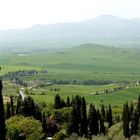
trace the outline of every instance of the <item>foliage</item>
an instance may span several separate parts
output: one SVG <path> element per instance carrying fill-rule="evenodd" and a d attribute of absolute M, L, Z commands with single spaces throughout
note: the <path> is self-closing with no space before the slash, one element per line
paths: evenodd
<path fill-rule="evenodd" d="M 60 98 L 59 94 L 57 94 L 54 99 L 54 108 L 57 109 L 65 107 L 66 105 L 64 100 Z"/>
<path fill-rule="evenodd" d="M 80 133 L 80 135 L 83 136 L 87 136 L 87 133 L 88 129 L 87 131 L 88 127 L 87 129 L 88 123 L 87 116 L 86 103 L 84 96 L 81 101 L 81 125 L 80 130 L 81 128 Z"/>
<path fill-rule="evenodd" d="M 130 134 L 133 135 L 137 135 L 138 133 L 138 129 L 139 119 L 139 115 L 137 111 L 138 110 L 134 110 L 131 118 L 131 125 Z"/>
<path fill-rule="evenodd" d="M 22 139 L 31 140 L 42 140 L 44 134 L 43 133 L 42 127 L 40 122 L 32 118 L 20 116 L 14 116 L 10 118 L 11 119 L 6 120 L 7 136 L 7 139 L 14 140 L 18 140 L 24 138 Z"/>
<path fill-rule="evenodd" d="M 0 80 L 0 138 L 1 140 L 5 140 L 6 131 L 5 127 L 5 123 L 4 112 L 4 108 L 2 94 L 2 88 L 3 90 L 2 80 Z"/>
<path fill-rule="evenodd" d="M 90 104 L 88 118 L 89 129 L 90 135 L 97 135 L 99 132 L 99 120 L 97 112 L 94 105 Z"/>
<path fill-rule="evenodd" d="M 113 126 L 108 129 L 108 136 L 112 138 L 114 138 L 116 135 L 124 133 L 122 131 L 122 123 L 119 122 L 119 123 L 114 124 Z"/>
<path fill-rule="evenodd" d="M 53 136 L 53 140 L 64 140 L 65 137 L 66 139 L 67 135 L 65 130 L 62 130 L 60 131 Z"/>
<path fill-rule="evenodd" d="M 55 120 L 49 118 L 45 121 L 47 121 L 47 136 L 51 137 L 56 133 L 59 131 L 58 126 L 58 125 Z"/>
<path fill-rule="evenodd" d="M 127 101 L 125 105 L 124 103 L 123 113 L 122 117 L 123 123 L 123 132 L 124 136 L 128 138 L 130 136 L 129 133 L 129 118 L 130 120 L 129 116 L 130 118 L 129 114 L 129 110 L 128 103 Z"/>

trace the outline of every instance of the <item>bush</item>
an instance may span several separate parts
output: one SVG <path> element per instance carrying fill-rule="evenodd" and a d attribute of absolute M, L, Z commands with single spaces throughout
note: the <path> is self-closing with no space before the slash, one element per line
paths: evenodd
<path fill-rule="evenodd" d="M 66 131 L 62 130 L 60 131 L 53 136 L 53 140 L 65 140 L 63 139 L 67 137 Z"/>
<path fill-rule="evenodd" d="M 118 137 L 118 134 L 123 135 L 122 127 L 122 123 L 118 122 L 120 123 L 117 123 L 111 127 L 110 127 L 108 131 L 108 135 L 112 138 L 113 138 L 117 135 Z"/>
<path fill-rule="evenodd" d="M 42 139 L 44 135 L 42 130 L 42 126 L 40 122 L 30 117 L 31 118 L 27 117 L 19 116 L 16 116 L 12 117 L 6 121 L 7 135 L 7 139 L 14 140 L 26 139 L 27 140 L 42 140 Z"/>

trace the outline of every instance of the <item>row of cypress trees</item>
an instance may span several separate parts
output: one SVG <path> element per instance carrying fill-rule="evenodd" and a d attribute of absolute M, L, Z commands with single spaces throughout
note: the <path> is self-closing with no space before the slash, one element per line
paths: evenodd
<path fill-rule="evenodd" d="M 137 106 L 133 107 L 135 106 L 131 103 L 129 107 L 128 102 L 125 103 L 123 107 L 122 122 L 123 120 L 123 132 L 124 136 L 128 138 L 133 135 L 137 135 L 138 134 L 138 130 L 140 115 L 140 97 L 139 95 L 138 100 Z"/>
<path fill-rule="evenodd" d="M 105 134 L 106 132 L 104 124 L 105 121 L 108 122 L 110 128 L 111 127 L 113 123 L 112 118 L 112 112 L 111 105 L 108 106 L 110 107 L 106 110 L 102 108 L 104 108 L 103 104 L 100 110 L 95 108 L 96 107 L 92 104 L 91 103 L 87 112 L 86 102 L 84 97 L 81 97 L 77 95 L 72 101 L 72 110 L 69 123 L 69 130 L 70 134 L 72 133 L 76 133 L 80 136 L 86 136 L 87 138 L 88 134 L 90 136 L 100 134 Z M 103 116 L 103 111 L 106 114 L 104 115 Z"/>
<path fill-rule="evenodd" d="M 109 105 L 108 109 L 105 109 L 104 105 L 102 105 L 100 110 L 95 108 L 94 104 L 90 104 L 90 105 L 87 112 L 87 110 L 85 98 L 78 95 L 72 98 L 71 102 L 69 97 L 68 97 L 66 102 L 62 99 L 61 99 L 59 95 L 55 96 L 54 108 L 58 109 L 59 108 L 66 107 L 72 107 L 72 110 L 69 122 L 69 133 L 76 133 L 80 136 L 94 135 L 101 134 L 105 134 L 106 132 L 104 124 L 104 122 L 108 122 L 110 128 L 113 125 L 111 105 Z M 132 135 L 137 135 L 138 133 L 138 129 L 140 114 L 140 95 L 138 98 L 138 103 L 136 107 L 131 103 L 129 107 L 128 102 L 125 103 L 123 107 L 122 122 L 123 120 L 123 132 L 124 136 L 129 138 Z M 12 96 L 11 99 L 11 105 L 7 106 L 7 118 L 15 114 L 20 115 L 22 115 L 26 117 L 28 116 L 32 116 L 37 119 L 40 120 L 46 116 L 42 117 L 41 113 L 31 97 L 28 97 L 23 101 L 19 95 L 19 97 L 17 103 L 16 111 L 14 111 Z M 3 87 L 1 79 L 0 81 L 0 140 L 5 140 L 6 131 L 5 124 L 4 106 L 3 104 L 2 91 Z M 46 129 L 46 119 L 42 120 L 43 124 L 44 130 Z"/>

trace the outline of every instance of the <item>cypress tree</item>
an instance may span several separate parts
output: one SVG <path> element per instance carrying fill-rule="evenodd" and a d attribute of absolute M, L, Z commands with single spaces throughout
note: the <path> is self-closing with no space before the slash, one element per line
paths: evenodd
<path fill-rule="evenodd" d="M 79 131 L 81 123 L 81 97 L 77 95 L 76 95 L 74 100 L 74 104 L 76 112 L 75 116 L 77 121 L 77 126 L 78 126 L 77 130 L 78 134 L 77 132 L 78 136 L 80 133 Z"/>
<path fill-rule="evenodd" d="M 101 118 L 100 123 L 100 134 L 104 134 L 105 136 L 105 132 L 106 130 L 105 129 L 104 122 Z"/>
<path fill-rule="evenodd" d="M 71 133 L 75 133 L 79 135 L 80 135 L 80 131 L 81 121 L 81 99 L 77 94 L 74 99 L 73 97 L 72 104 L 72 110 L 70 119 L 69 123 L 70 121 L 69 128 L 69 132 Z"/>
<path fill-rule="evenodd" d="M 5 121 L 4 114 L 4 107 L 3 103 L 2 90 L 3 89 L 2 80 L 0 80 L 0 140 L 6 140 L 5 136 L 6 137 Z"/>
<path fill-rule="evenodd" d="M 107 111 L 107 122 L 109 123 L 109 127 L 111 127 L 113 123 L 112 118 L 112 112 L 111 105 L 109 105 L 109 109 Z"/>
<path fill-rule="evenodd" d="M 106 116 L 104 105 L 102 103 L 101 108 L 101 116 L 103 121 L 105 121 L 105 114 Z"/>
<path fill-rule="evenodd" d="M 75 105 L 73 103 L 72 107 L 71 116 L 70 115 L 69 126 L 69 132 L 70 134 L 75 133 L 79 134 L 79 123 L 77 119 L 78 119 L 77 114 L 77 110 Z"/>
<path fill-rule="evenodd" d="M 12 96 L 10 96 L 10 99 L 11 103 L 10 101 L 11 105 L 11 116 L 15 115 L 14 114 L 14 105 Z"/>
<path fill-rule="evenodd" d="M 139 117 L 140 119 L 140 94 L 138 97 L 137 109 Z"/>
<path fill-rule="evenodd" d="M 16 112 L 17 116 L 18 114 L 23 115 L 23 103 L 21 95 L 19 94 L 17 101 Z"/>
<path fill-rule="evenodd" d="M 71 105 L 71 107 L 74 103 L 74 96 L 72 94 Z"/>
<path fill-rule="evenodd" d="M 87 134 L 87 117 L 86 104 L 85 98 L 83 96 L 81 103 L 81 127 L 80 125 L 81 129 L 80 132 L 81 130 L 81 136 L 83 136 L 83 134 L 86 138 Z"/>
<path fill-rule="evenodd" d="M 127 101 L 125 105 L 124 104 L 123 117 L 123 133 L 126 138 L 129 138 L 130 134 L 129 136 L 129 109 Z"/>
<path fill-rule="evenodd" d="M 98 118 L 98 114 L 97 113 L 94 105 L 90 104 L 89 111 L 88 120 L 89 130 L 91 135 L 97 135 L 99 132 L 99 123 L 98 120 L 99 122 Z"/>
<path fill-rule="evenodd" d="M 28 117 L 29 116 L 35 116 L 35 106 L 34 101 L 32 97 L 29 96 L 24 99 L 23 108 L 24 116 Z"/>
<path fill-rule="evenodd" d="M 130 121 L 133 113 L 134 108 L 132 103 L 131 101 L 129 112 Z"/>
<path fill-rule="evenodd" d="M 70 99 L 68 95 L 66 105 L 68 107 L 70 107 Z"/>
<path fill-rule="evenodd" d="M 58 93 L 55 97 L 54 102 L 54 108 L 57 109 L 61 108 L 61 100 L 59 95 Z"/>
<path fill-rule="evenodd" d="M 38 105 L 35 104 L 35 110 L 34 117 L 36 120 L 40 120 L 41 122 L 42 118 L 42 114 L 40 109 Z"/>
<path fill-rule="evenodd" d="M 104 134 L 105 136 L 105 131 L 104 120 L 101 116 L 101 114 L 98 108 L 97 111 L 99 122 L 99 132 L 100 134 Z"/>
<path fill-rule="evenodd" d="M 43 113 L 42 118 L 42 125 L 43 131 L 45 134 L 45 138 L 47 135 L 47 126 L 45 113 Z"/>
<path fill-rule="evenodd" d="M 99 132 L 99 121 L 97 112 L 95 108 L 95 106 L 93 106 L 93 121 L 94 119 L 93 124 L 94 128 L 93 131 L 93 135 L 97 135 Z"/>
<path fill-rule="evenodd" d="M 131 125 L 130 134 L 133 135 L 137 135 L 138 133 L 138 132 L 139 118 L 137 110 L 134 110 L 131 118 Z"/>
<path fill-rule="evenodd" d="M 62 99 L 61 98 L 60 103 L 61 101 L 60 106 L 61 104 L 60 108 L 66 107 L 66 104 L 64 99 Z"/>
<path fill-rule="evenodd" d="M 124 121 L 125 117 L 126 109 L 125 108 L 125 104 L 123 104 L 123 108 L 122 115 L 122 120 L 124 123 L 125 119 Z"/>
<path fill-rule="evenodd" d="M 98 108 L 97 111 L 98 119 L 101 120 L 102 116 L 101 118 L 101 114 Z"/>
<path fill-rule="evenodd" d="M 11 116 L 11 112 L 10 108 L 11 108 L 9 103 L 7 101 L 7 106 L 6 110 L 7 108 L 6 113 L 6 119 L 7 119 Z"/>
<path fill-rule="evenodd" d="M 88 123 L 90 135 L 94 134 L 93 133 L 93 126 L 94 128 L 93 124 L 94 120 L 93 119 L 93 106 L 94 105 L 90 104 L 89 109 L 88 119 Z"/>

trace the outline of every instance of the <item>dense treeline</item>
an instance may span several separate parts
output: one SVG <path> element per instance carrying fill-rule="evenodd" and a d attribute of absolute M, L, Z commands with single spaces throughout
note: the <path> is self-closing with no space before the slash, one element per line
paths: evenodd
<path fill-rule="evenodd" d="M 107 80 L 96 80 L 92 79 L 80 81 L 78 80 L 58 80 L 55 79 L 51 80 L 51 83 L 56 84 L 68 84 L 81 85 L 106 85 L 112 83 L 113 83 L 113 81 Z"/>
<path fill-rule="evenodd" d="M 37 74 L 39 72 L 35 70 L 18 70 L 20 71 L 9 72 L 3 76 L 6 78 L 9 77 L 7 78 L 11 78 L 19 76 L 33 76 Z"/>
<path fill-rule="evenodd" d="M 54 104 L 50 105 L 45 105 L 44 103 L 40 104 L 35 103 L 32 97 L 28 96 L 27 95 L 24 99 L 20 94 L 16 102 L 14 102 L 12 96 L 9 103 L 8 101 L 5 107 L 5 112 L 4 109 L 2 97 L 2 83 L 0 80 L 0 106 L 1 104 L 0 113 L 0 139 L 3 140 L 7 139 L 14 140 L 20 140 L 18 139 L 27 140 L 44 140 L 48 137 L 53 137 L 54 140 L 58 140 L 69 139 L 75 139 L 80 139 L 80 137 L 84 137 L 86 139 L 92 139 L 101 137 L 113 139 L 116 134 L 111 134 L 110 131 L 116 131 L 122 133 L 122 137 L 126 138 L 130 138 L 130 137 L 135 135 L 139 136 L 140 132 L 139 122 L 140 114 L 140 96 L 139 96 L 137 105 L 130 104 L 130 106 L 127 101 L 123 106 L 123 110 L 122 115 L 120 113 L 117 118 L 112 115 L 114 115 L 112 109 L 111 104 L 107 107 L 103 105 L 103 104 L 97 107 L 93 104 L 87 105 L 85 98 L 78 95 L 74 96 L 71 98 L 69 97 L 65 100 L 57 94 L 54 99 Z M 118 123 L 120 127 L 116 129 L 115 127 L 118 127 Z M 6 120 L 6 126 L 4 125 Z"/>

